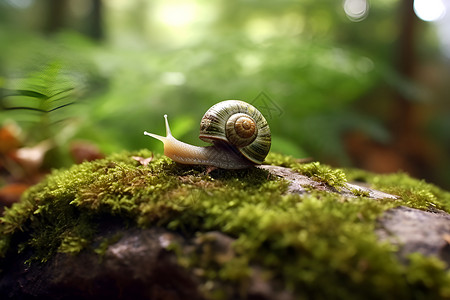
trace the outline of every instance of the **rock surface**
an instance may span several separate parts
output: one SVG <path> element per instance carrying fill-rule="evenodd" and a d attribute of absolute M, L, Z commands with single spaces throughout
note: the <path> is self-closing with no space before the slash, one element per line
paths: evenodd
<path fill-rule="evenodd" d="M 447 263 L 447 267 L 450 267 L 450 214 L 437 210 L 429 212 L 402 206 L 386 211 L 378 221 L 378 228 L 376 232 L 380 239 L 389 241 L 389 242 L 399 246 L 398 256 L 402 261 L 406 262 L 408 255 L 415 252 L 419 252 L 427 256 L 434 255 Z"/>
<path fill-rule="evenodd" d="M 3 272 L 0 281 L 0 299 L 171 299 L 207 299 L 220 290 L 221 299 L 250 299 L 267 300 L 271 299 L 290 300 L 295 298 L 291 292 L 287 291 L 279 278 L 270 278 L 261 265 L 255 263 L 250 266 L 249 275 L 244 287 L 222 280 L 218 277 L 213 280 L 206 275 L 201 263 L 190 269 L 188 260 L 193 258 L 205 264 L 220 265 L 236 257 L 233 247 L 234 238 L 217 231 L 202 233 L 195 236 L 190 236 L 156 227 L 146 229 L 128 228 L 119 224 L 103 224 L 91 246 L 77 255 L 59 253 L 44 263 L 25 264 L 33 253 L 22 253 L 15 256 L 2 266 Z M 398 254 L 401 261 L 407 263 L 407 255 L 414 252 L 437 256 L 450 266 L 450 215 L 442 211 L 427 212 L 406 207 L 399 207 L 387 211 L 379 218 L 376 233 L 380 240 L 386 240 L 400 246 Z M 314 190 L 335 193 L 343 197 L 355 197 L 355 190 L 366 197 L 374 199 L 395 199 L 399 197 L 355 184 L 347 184 L 337 189 L 321 182 L 315 181 L 288 168 L 273 166 L 260 166 L 272 174 L 290 181 L 288 193 L 304 194 Z M 110 242 L 105 248 L 98 245 L 109 238 Z M 97 252 L 92 249 L 104 249 Z"/>
<path fill-rule="evenodd" d="M 239 289 L 226 282 L 203 280 L 202 269 L 189 270 L 180 266 L 174 251 L 167 251 L 171 246 L 177 247 L 184 257 L 195 255 L 203 262 L 224 262 L 235 256 L 232 246 L 234 239 L 220 232 L 208 232 L 193 238 L 187 238 L 162 228 L 136 229 L 118 229 L 113 232 L 107 232 L 107 236 L 121 236 L 117 242 L 110 244 L 105 252 L 99 256 L 92 250 L 84 251 L 77 255 L 59 254 L 44 264 L 33 264 L 29 267 L 25 262 L 27 255 L 22 255 L 7 266 L 7 272 L 0 281 L 0 299 L 147 299 L 158 300 L 205 299 L 205 295 L 216 290 L 222 291 L 226 299 L 234 299 L 243 296 L 238 294 Z M 295 299 L 289 292 L 281 290 L 281 283 L 274 280 L 266 280 L 257 266 L 253 268 L 245 299 L 273 299 L 288 300 Z"/>
<path fill-rule="evenodd" d="M 205 299 L 204 295 L 214 289 L 226 291 L 228 299 L 236 297 L 236 288 L 226 283 L 203 281 L 201 274 L 202 270 L 191 271 L 180 266 L 174 251 L 168 251 L 174 244 L 185 257 L 195 253 L 204 262 L 224 262 L 235 256 L 232 246 L 234 239 L 220 232 L 209 232 L 193 238 L 186 238 L 177 233 L 171 232 L 163 228 L 133 229 L 126 230 L 118 228 L 102 236 L 121 236 L 117 241 L 110 244 L 104 253 L 99 256 L 94 251 L 84 251 L 78 255 L 59 254 L 45 264 L 34 264 L 29 267 L 23 262 L 28 258 L 24 254 L 10 264 L 0 283 L 0 299 L 97 299 L 101 298 L 118 299 Z M 415 252 L 436 256 L 450 264 L 450 215 L 442 211 L 428 212 L 406 207 L 399 207 L 387 211 L 379 220 L 377 234 L 381 240 L 386 240 L 400 246 L 399 258 L 406 263 L 408 254 Z M 289 300 L 295 298 L 290 293 L 281 289 L 281 284 L 275 280 L 267 280 L 258 266 L 253 266 L 246 299 L 280 299 Z"/>
<path fill-rule="evenodd" d="M 100 257 L 93 251 L 83 251 L 79 255 L 59 254 L 44 264 L 33 263 L 29 268 L 24 262 L 25 257 L 18 258 L 7 270 L 0 282 L 0 299 L 134 299 L 202 299 L 198 291 L 196 279 L 184 269 L 178 265 L 175 255 L 165 249 L 169 245 L 176 240 L 182 242 L 182 238 L 163 229 L 150 229 L 144 230 L 132 229 L 127 231 L 117 231 L 113 235 L 122 235 L 119 241 L 110 245 L 104 254 Z"/>
<path fill-rule="evenodd" d="M 289 193 L 303 194 L 308 193 L 311 189 L 320 191 L 324 191 L 341 194 L 341 195 L 349 197 L 355 197 L 353 190 L 356 190 L 361 193 L 365 193 L 369 198 L 378 199 L 383 199 L 388 198 L 393 199 L 397 199 L 397 196 L 372 189 L 353 183 L 348 183 L 339 189 L 339 190 L 324 183 L 316 181 L 307 176 L 300 174 L 289 168 L 271 165 L 263 165 L 258 167 L 267 170 L 272 174 L 284 178 L 290 182 L 288 189 Z"/>
<path fill-rule="evenodd" d="M 436 256 L 447 263 L 447 268 L 450 268 L 450 214 L 440 210 L 436 209 L 432 211 L 424 211 L 403 206 L 387 210 L 378 221 L 378 228 L 376 232 L 380 240 L 386 241 L 399 246 L 398 258 L 407 264 L 407 256 L 412 253 L 418 252 L 427 256 Z M 259 167 L 267 170 L 274 175 L 282 177 L 290 182 L 288 189 L 289 193 L 296 193 L 301 194 L 309 192 L 306 187 L 311 187 L 316 190 L 338 193 L 350 197 L 354 197 L 352 190 L 356 190 L 366 193 L 369 198 L 378 199 L 397 199 L 397 196 L 389 194 L 362 186 L 355 183 L 348 183 L 343 187 L 338 190 L 323 183 L 315 181 L 288 168 L 269 165 Z"/>

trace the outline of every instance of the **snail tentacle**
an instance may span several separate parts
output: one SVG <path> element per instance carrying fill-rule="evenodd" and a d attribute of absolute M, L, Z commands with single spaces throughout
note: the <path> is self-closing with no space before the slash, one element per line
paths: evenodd
<path fill-rule="evenodd" d="M 166 133 L 166 137 L 144 131 L 144 135 L 146 135 L 152 137 L 161 141 L 164 143 L 167 139 L 173 138 L 168 121 L 168 117 L 166 113 L 164 116 L 165 121 Z"/>

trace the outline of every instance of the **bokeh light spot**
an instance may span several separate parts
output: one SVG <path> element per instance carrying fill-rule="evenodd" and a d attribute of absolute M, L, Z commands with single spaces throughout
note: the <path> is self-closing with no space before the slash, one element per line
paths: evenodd
<path fill-rule="evenodd" d="M 440 20 L 445 14 L 446 12 L 446 8 L 442 0 L 414 0 L 414 10 L 417 16 L 421 19 L 427 22 Z"/>
<path fill-rule="evenodd" d="M 347 16 L 351 21 L 358 22 L 363 20 L 367 17 L 369 10 L 369 5 L 367 1 L 368 0 L 345 0 L 343 5 L 344 9 L 345 12 Z"/>
<path fill-rule="evenodd" d="M 178 4 L 169 4 L 161 6 L 158 12 L 158 18 L 160 22 L 169 26 L 176 27 L 182 27 L 187 25 L 191 23 L 195 20 L 196 14 L 196 6 L 192 3 L 180 3 Z"/>

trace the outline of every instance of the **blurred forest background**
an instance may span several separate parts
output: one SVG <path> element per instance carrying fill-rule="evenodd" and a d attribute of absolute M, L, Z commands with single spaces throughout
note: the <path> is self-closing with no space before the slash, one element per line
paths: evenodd
<path fill-rule="evenodd" d="M 450 1 L 442 0 L 319 0 L 272 1 L 268 0 L 183 0 L 0 0 L 0 187 L 10 188 L 9 193 L 17 192 L 10 185 L 20 182 L 27 185 L 37 181 L 45 170 L 118 151 L 149 148 L 162 153 L 162 144 L 143 135 L 144 130 L 164 135 L 163 114 L 169 115 L 174 136 L 190 144 L 205 145 L 197 137 L 201 117 L 211 105 L 226 99 L 241 99 L 256 105 L 268 119 L 273 135 L 272 151 L 291 155 L 297 158 L 310 158 L 339 167 L 357 167 L 376 172 L 395 172 L 401 170 L 445 188 L 450 189 Z"/>

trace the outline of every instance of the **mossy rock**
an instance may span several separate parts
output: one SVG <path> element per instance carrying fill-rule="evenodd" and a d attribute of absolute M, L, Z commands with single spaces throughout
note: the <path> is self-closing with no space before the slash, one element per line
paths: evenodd
<path fill-rule="evenodd" d="M 270 153 L 265 166 L 233 171 L 219 169 L 211 171 L 204 167 L 176 165 L 170 159 L 145 151 L 113 155 L 105 159 L 75 165 L 67 170 L 56 170 L 39 184 L 29 189 L 21 201 L 5 211 L 0 224 L 0 298 L 31 298 L 62 299 L 69 290 L 76 299 L 93 299 L 103 295 L 111 298 L 186 299 L 450 299 L 450 274 L 447 263 L 441 258 L 414 253 L 398 258 L 400 244 L 380 240 L 377 235 L 384 212 L 401 207 L 444 213 L 450 211 L 450 193 L 401 173 L 389 175 L 376 175 L 357 170 L 340 170 L 316 163 L 303 164 L 290 157 Z M 130 257 L 130 253 L 136 253 L 126 262 L 116 261 L 120 255 Z M 351 185 L 346 181 L 359 181 L 371 188 Z M 68 286 L 69 274 L 78 276 L 70 282 L 78 286 Z M 122 265 L 127 267 L 122 270 L 116 267 Z M 124 249 L 134 249 L 124 254 Z"/>

